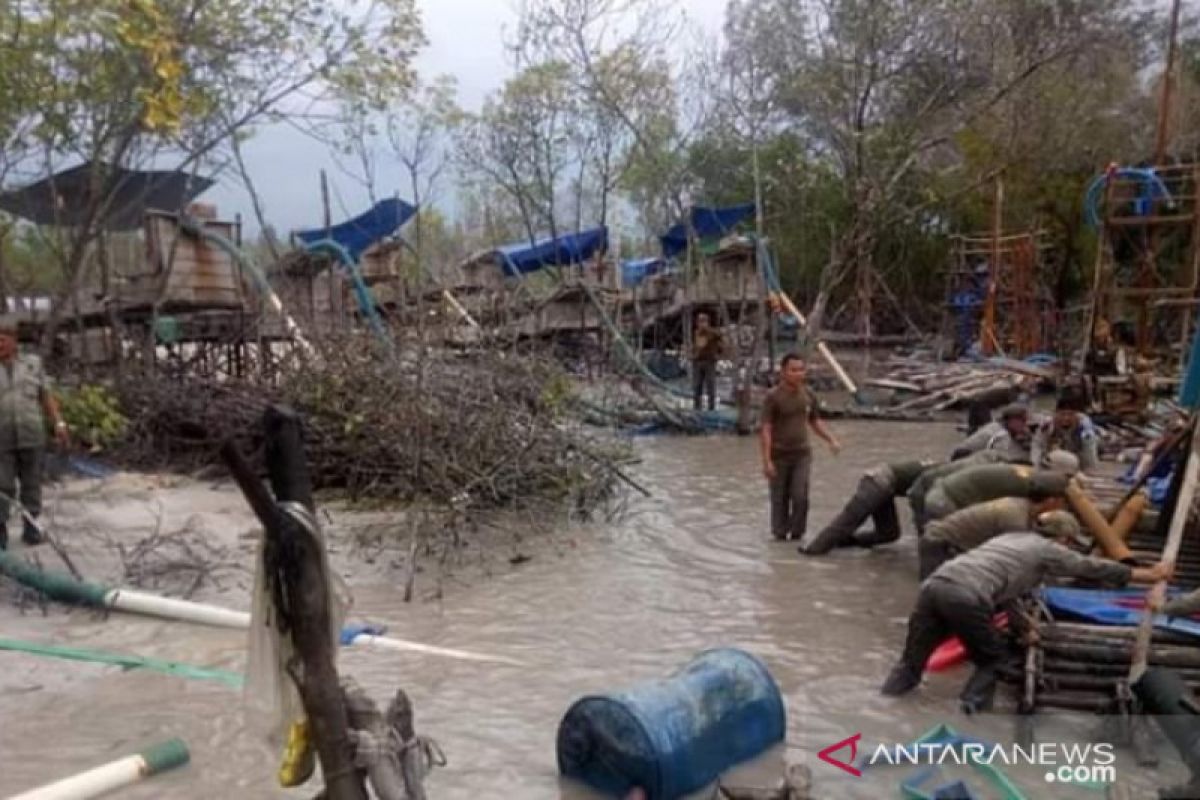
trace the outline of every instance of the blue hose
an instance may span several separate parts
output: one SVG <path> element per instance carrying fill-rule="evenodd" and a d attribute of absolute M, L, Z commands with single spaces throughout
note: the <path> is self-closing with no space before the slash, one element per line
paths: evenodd
<path fill-rule="evenodd" d="M 1145 216 L 1150 212 L 1153 200 L 1161 198 L 1171 201 L 1171 193 L 1153 168 L 1125 168 L 1117 168 L 1114 173 L 1117 178 L 1131 179 L 1141 184 L 1141 190 L 1134 203 L 1135 214 Z M 1110 175 L 1106 172 L 1096 177 L 1088 187 L 1084 200 L 1085 219 L 1088 225 L 1094 229 L 1099 227 L 1101 217 L 1099 207 Z"/>

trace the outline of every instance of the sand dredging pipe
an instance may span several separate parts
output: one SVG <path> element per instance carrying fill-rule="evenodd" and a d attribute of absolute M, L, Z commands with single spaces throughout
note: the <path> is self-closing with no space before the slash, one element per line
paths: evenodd
<path fill-rule="evenodd" d="M 78 580 L 68 575 L 40 569 L 18 559 L 7 551 L 0 550 L 0 572 L 27 587 L 39 591 L 54 600 L 68 604 L 137 614 L 212 626 L 244 630 L 250 627 L 251 613 L 208 604 L 165 597 L 127 588 L 113 588 Z M 383 631 L 379 626 L 360 625 L 344 627 L 339 640 L 342 645 L 370 646 L 394 651 L 413 652 L 462 660 L 518 666 L 523 662 L 506 657 L 439 647 L 381 635 Z"/>
<path fill-rule="evenodd" d="M 97 797 L 187 764 L 190 757 L 185 742 L 176 738 L 155 745 L 139 753 L 119 759 L 67 778 L 13 796 L 9 800 L 84 800 Z"/>

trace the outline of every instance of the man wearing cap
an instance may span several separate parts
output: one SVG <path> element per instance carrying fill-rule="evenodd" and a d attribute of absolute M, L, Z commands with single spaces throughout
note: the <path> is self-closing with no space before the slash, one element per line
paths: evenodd
<path fill-rule="evenodd" d="M 1031 433 L 1029 427 L 1029 410 L 1021 405 L 1010 405 L 1002 409 L 1000 419 L 1002 429 L 991 437 L 986 444 L 986 449 L 1001 452 L 1007 461 L 1026 463 L 1030 462 Z"/>
<path fill-rule="evenodd" d="M 1031 447 L 1032 464 L 1042 467 L 1044 458 L 1053 450 L 1062 450 L 1078 457 L 1080 471 L 1087 473 L 1095 471 L 1099 463 L 1098 448 L 1098 434 L 1092 421 L 1083 411 L 1082 401 L 1076 396 L 1065 395 L 1057 401 L 1054 416 L 1040 425 L 1034 434 Z"/>
<path fill-rule="evenodd" d="M 847 502 L 839 514 L 808 542 L 800 546 L 799 551 L 806 555 L 822 555 L 837 547 L 853 546 L 870 547 L 895 541 L 901 536 L 901 528 L 895 505 L 895 498 L 905 495 L 921 474 L 936 463 L 928 460 L 913 460 L 878 465 L 865 473 L 860 480 L 855 493 Z M 874 530 L 859 532 L 858 529 L 870 516 L 874 523 Z"/>
<path fill-rule="evenodd" d="M 963 712 L 971 714 L 991 707 L 996 682 L 996 668 L 1004 653 L 1004 644 L 990 623 L 996 609 L 1032 591 L 1048 577 L 1082 578 L 1120 585 L 1133 581 L 1151 583 L 1172 577 L 1173 564 L 1161 562 L 1151 567 L 1133 567 L 1106 559 L 1081 555 L 1068 548 L 1072 535 L 1057 526 L 1042 533 L 1020 532 L 1003 534 L 941 565 L 922 585 L 910 619 L 903 653 L 880 689 L 885 696 L 902 696 L 918 686 L 929 655 L 947 636 L 956 635 L 962 641 L 976 669 L 960 695 Z"/>
<path fill-rule="evenodd" d="M 29 517 L 36 518 L 41 511 L 41 488 L 43 455 L 45 447 L 47 421 L 53 428 L 56 439 L 61 445 L 67 443 L 67 427 L 61 416 L 39 356 L 19 352 L 16 323 L 11 317 L 0 317 L 0 441 L 0 549 L 7 547 L 7 533 L 5 529 L 12 500 L 17 497 L 18 484 L 20 506 Z M 22 538 L 26 544 L 34 545 L 42 541 L 41 529 L 29 519 L 25 519 Z"/>
<path fill-rule="evenodd" d="M 1024 405 L 1010 404 L 1001 409 L 997 420 L 980 427 L 957 446 L 951 455 L 951 460 L 957 460 L 986 449 L 999 450 L 1010 461 L 1028 461 L 1030 456 L 1029 411 Z"/>
<path fill-rule="evenodd" d="M 969 467 L 938 480 L 925 497 L 924 511 L 928 520 L 941 519 L 970 506 L 1003 497 L 1024 497 L 1036 501 L 1054 497 L 1064 497 L 1072 477 L 1078 470 L 1078 463 L 1073 455 L 1056 450 L 1049 459 L 1049 469 L 1035 469 L 1026 465 L 1004 464 L 992 464 Z"/>
<path fill-rule="evenodd" d="M 1079 523 L 1070 513 L 1062 510 L 1063 502 L 1060 498 L 1050 498 L 1037 502 L 1021 497 L 1003 497 L 958 510 L 946 517 L 931 522 L 918 542 L 919 576 L 923 581 L 946 561 L 1002 534 L 1022 531 L 1056 529 L 1076 539 L 1080 532 Z"/>

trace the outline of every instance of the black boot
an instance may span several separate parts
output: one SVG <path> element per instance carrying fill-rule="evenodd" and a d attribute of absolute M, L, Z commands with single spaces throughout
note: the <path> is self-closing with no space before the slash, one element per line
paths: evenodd
<path fill-rule="evenodd" d="M 893 697 L 901 696 L 910 692 L 919 686 L 921 679 L 921 673 L 912 669 L 901 661 L 893 667 L 880 690 L 881 695 Z"/>
<path fill-rule="evenodd" d="M 0 550 L 6 550 L 8 543 L 8 536 L 7 531 L 5 527 L 0 527 Z"/>
<path fill-rule="evenodd" d="M 1164 800 L 1200 800 L 1200 716 L 1196 713 L 1200 709 L 1194 697 L 1178 673 L 1167 668 L 1153 667 L 1145 672 L 1140 680 L 1131 687 L 1143 706 L 1144 713 L 1151 714 L 1164 734 L 1179 753 L 1192 774 L 1191 780 L 1185 785 L 1160 789 L 1158 796 Z"/>
<path fill-rule="evenodd" d="M 1200 800 L 1200 777 L 1193 776 L 1192 780 L 1189 783 L 1173 787 L 1166 787 L 1158 789 L 1158 796 L 1159 800 Z"/>
<path fill-rule="evenodd" d="M 26 545 L 33 546 L 41 544 L 45 541 L 44 535 L 36 523 L 29 519 L 25 519 L 23 527 L 22 540 Z"/>
<path fill-rule="evenodd" d="M 991 665 L 977 666 L 960 695 L 962 713 L 970 715 L 991 710 L 993 704 L 997 680 L 995 667 Z"/>

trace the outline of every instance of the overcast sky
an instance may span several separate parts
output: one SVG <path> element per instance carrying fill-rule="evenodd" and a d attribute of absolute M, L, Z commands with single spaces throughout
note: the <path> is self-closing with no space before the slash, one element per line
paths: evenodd
<path fill-rule="evenodd" d="M 244 149 L 249 168 L 264 205 L 268 221 L 284 236 L 289 230 L 321 224 L 322 214 L 318 172 L 326 168 L 331 182 L 331 208 L 334 223 L 365 210 L 369 202 L 364 189 L 339 171 L 326 149 L 291 128 L 280 126 L 259 131 Z M 423 78 L 449 73 L 458 79 L 460 105 L 476 109 L 484 97 L 499 86 L 511 73 L 502 42 L 516 22 L 511 0 L 418 0 L 428 43 L 415 65 Z M 220 183 L 200 199 L 217 204 L 222 217 L 230 219 L 241 211 L 249 234 L 257 229 L 248 197 L 239 179 L 232 173 L 221 176 Z M 686 14 L 714 34 L 722 24 L 726 0 L 685 0 Z M 398 190 L 404 196 L 400 173 L 395 167 L 383 163 L 376 192 L 385 197 Z M 451 192 L 443 191 L 442 205 L 447 204 Z"/>

